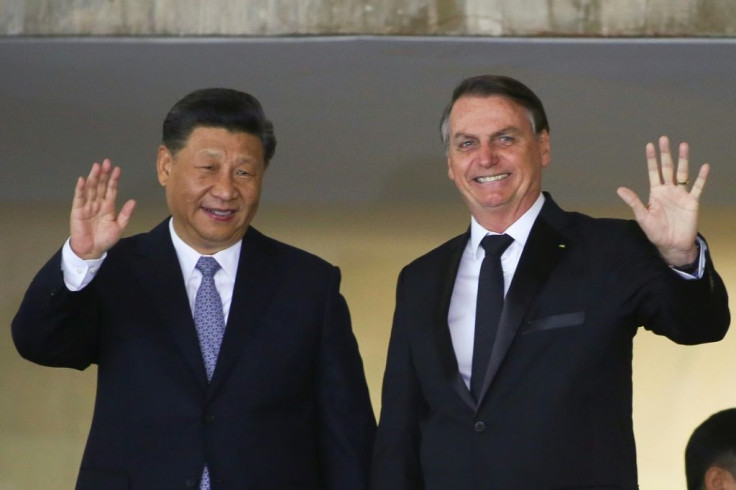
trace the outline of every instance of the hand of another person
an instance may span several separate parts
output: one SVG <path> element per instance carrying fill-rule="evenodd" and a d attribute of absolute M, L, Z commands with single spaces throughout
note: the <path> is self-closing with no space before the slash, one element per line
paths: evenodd
<path fill-rule="evenodd" d="M 102 164 L 94 163 L 86 180 L 82 176 L 77 180 L 70 218 L 70 230 L 71 240 L 70 245 L 75 254 L 83 259 L 98 259 L 119 240 L 130 219 L 135 206 L 135 200 L 128 200 L 121 209 L 120 213 L 116 215 L 116 205 L 117 189 L 121 171 L 119 167 L 113 168 L 109 159 L 105 159 Z"/>
<path fill-rule="evenodd" d="M 708 164 L 702 165 L 695 181 L 689 191 L 688 165 L 689 151 L 688 143 L 682 142 L 679 147 L 679 155 L 676 170 L 673 164 L 669 140 L 665 135 L 659 138 L 660 164 L 654 144 L 650 142 L 646 146 L 646 152 L 650 189 L 649 203 L 645 206 L 634 191 L 625 187 L 618 188 L 617 193 L 631 208 L 638 223 L 650 241 L 655 245 L 666 262 L 671 266 L 680 267 L 693 263 L 696 259 L 698 251 L 696 241 L 699 202 L 710 168 Z"/>

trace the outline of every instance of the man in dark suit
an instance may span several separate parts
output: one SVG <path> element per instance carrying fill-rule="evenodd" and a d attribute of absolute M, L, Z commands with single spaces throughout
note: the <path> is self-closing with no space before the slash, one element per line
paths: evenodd
<path fill-rule="evenodd" d="M 372 466 L 371 489 L 380 490 L 636 489 L 637 479 L 631 396 L 632 339 L 639 325 L 685 345 L 722 339 L 730 322 L 725 287 L 713 268 L 704 240 L 697 235 L 697 206 L 709 169 L 704 165 L 692 187 L 688 189 L 688 147 L 681 144 L 678 165 L 674 167 L 666 138 L 660 139 L 661 167 L 653 144 L 646 147 L 652 195 L 646 207 L 630 189 L 619 188 L 619 194 L 633 209 L 637 222 L 590 217 L 561 210 L 541 187 L 542 171 L 550 162 L 549 128 L 542 104 L 531 90 L 511 77 L 481 76 L 465 80 L 457 87 L 442 119 L 441 130 L 446 147 L 449 173 L 472 215 L 470 230 L 405 266 L 398 280 L 396 306 L 383 388 L 383 401 Z M 485 243 L 503 242 L 498 258 L 484 252 Z M 499 288 L 496 308 L 490 308 L 493 287 Z M 484 239 L 501 233 L 510 237 Z"/>
<path fill-rule="evenodd" d="M 317 257 L 262 235 L 249 225 L 258 205 L 263 175 L 276 147 L 272 126 L 255 97 L 230 89 L 205 89 L 191 93 L 176 103 L 165 119 L 157 160 L 158 179 L 164 189 L 171 217 L 146 234 L 120 239 L 136 204 L 129 200 L 117 213 L 115 204 L 120 171 L 107 160 L 94 164 L 87 178 L 78 179 L 72 206 L 70 239 L 35 277 L 12 324 L 13 338 L 21 355 L 38 364 L 84 369 L 91 364 L 98 364 L 98 388 L 94 416 L 77 483 L 77 489 L 283 489 L 322 490 L 366 489 L 375 424 L 357 344 L 351 330 L 348 308 L 339 291 L 340 271 Z"/>

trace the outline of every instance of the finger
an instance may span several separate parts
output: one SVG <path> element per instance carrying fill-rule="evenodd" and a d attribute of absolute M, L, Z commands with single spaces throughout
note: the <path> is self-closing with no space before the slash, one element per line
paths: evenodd
<path fill-rule="evenodd" d="M 674 183 L 674 174 L 672 157 L 670 151 L 670 144 L 667 136 L 661 136 L 659 140 L 659 146 L 661 157 L 661 172 L 664 185 L 665 184 Z"/>
<path fill-rule="evenodd" d="M 109 159 L 105 158 L 102 163 L 100 171 L 99 178 L 97 182 L 97 195 L 100 199 L 105 200 L 108 187 L 108 183 L 110 178 L 111 168 L 111 163 Z"/>
<path fill-rule="evenodd" d="M 120 179 L 121 171 L 120 167 L 115 167 L 110 174 L 106 187 L 105 192 L 105 201 L 114 203 L 115 199 L 116 199 L 119 179 Z"/>
<path fill-rule="evenodd" d="M 689 171 L 689 148 L 688 143 L 684 142 L 679 145 L 679 153 L 677 169 L 676 176 L 676 184 L 683 187 L 687 188 L 689 177 L 688 179 Z"/>
<path fill-rule="evenodd" d="M 691 189 L 690 194 L 698 201 L 704 189 L 706 181 L 710 171 L 710 166 L 707 162 L 701 166 L 698 175 Z"/>
<path fill-rule="evenodd" d="M 84 206 L 85 201 L 85 179 L 80 176 L 77 180 L 75 187 L 72 208 L 80 208 Z"/>
<path fill-rule="evenodd" d="M 132 214 L 135 208 L 136 202 L 131 199 L 124 204 L 118 216 L 117 220 L 120 227 L 121 231 L 127 226 L 130 220 Z"/>
<path fill-rule="evenodd" d="M 96 161 L 92 166 L 86 180 L 84 184 L 84 188 L 85 202 L 88 203 L 95 200 L 97 195 L 98 184 L 100 171 L 100 164 Z"/>
<path fill-rule="evenodd" d="M 657 162 L 657 158 L 656 151 L 654 146 L 652 142 L 647 143 L 645 151 L 647 159 L 647 165 L 649 181 L 651 187 L 655 187 L 662 184 L 662 182 L 659 167 Z"/>
<path fill-rule="evenodd" d="M 639 198 L 637 194 L 632 190 L 628 188 L 624 187 L 620 187 L 616 190 L 618 195 L 632 210 L 636 219 L 643 218 L 647 211 L 646 207 Z"/>

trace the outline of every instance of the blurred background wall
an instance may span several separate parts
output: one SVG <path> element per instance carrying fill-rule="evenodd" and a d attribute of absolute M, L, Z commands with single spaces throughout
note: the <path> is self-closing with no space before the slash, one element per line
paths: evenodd
<path fill-rule="evenodd" d="M 68 235 L 68 211 L 75 178 L 105 156 L 123 167 L 122 199 L 132 197 L 141 202 L 127 233 L 143 232 L 167 216 L 153 166 L 163 115 L 178 98 L 195 88 L 226 85 L 256 94 L 275 124 L 279 145 L 265 182 L 262 205 L 254 225 L 274 237 L 312 251 L 339 265 L 377 414 L 397 274 L 404 264 L 468 227 L 468 215 L 447 175 L 437 131 L 438 118 L 456 82 L 477 73 L 500 73 L 517 77 L 532 87 L 544 101 L 552 127 L 552 164 L 545 174 L 545 186 L 562 206 L 598 216 L 630 216 L 615 194 L 616 186 L 627 185 L 646 196 L 644 144 L 664 133 L 692 144 L 692 166 L 708 161 L 714 166 L 703 199 L 701 230 L 708 239 L 716 265 L 732 292 L 736 287 L 736 196 L 736 133 L 732 119 L 736 106 L 736 4 L 730 0 L 386 0 L 371 2 L 328 0 L 284 1 L 0 0 L 0 265 L 4 271 L 0 289 L 0 407 L 0 490 L 73 488 L 93 408 L 96 373 L 38 367 L 20 359 L 10 341 L 10 321 L 31 278 Z M 635 339 L 634 416 L 642 490 L 685 488 L 681 457 L 689 432 L 711 412 L 736 405 L 736 334 L 717 344 L 683 348 L 643 331 Z"/>

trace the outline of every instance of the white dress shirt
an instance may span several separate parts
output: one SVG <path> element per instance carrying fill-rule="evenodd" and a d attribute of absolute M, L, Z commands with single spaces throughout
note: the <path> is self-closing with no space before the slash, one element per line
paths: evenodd
<path fill-rule="evenodd" d="M 71 250 L 69 238 L 62 249 L 62 270 L 66 287 L 71 291 L 79 291 L 88 285 L 95 276 L 107 255 L 105 253 L 101 259 L 85 260 L 80 258 Z M 231 303 L 242 244 L 242 239 L 232 246 L 213 255 L 221 267 L 214 276 L 215 284 L 222 301 L 225 321 L 227 323 Z M 173 220 L 169 220 L 169 230 L 181 269 L 191 309 L 193 310 L 196 293 L 202 278 L 201 272 L 194 267 L 202 255 L 184 242 L 175 232 L 173 226 Z"/>
<path fill-rule="evenodd" d="M 480 243 L 486 235 L 498 234 L 487 230 L 471 216 L 470 236 L 461 258 L 451 298 L 448 316 L 448 323 L 460 373 L 465 384 L 469 389 L 472 364 L 478 282 L 481 264 L 486 254 Z M 501 261 L 504 277 L 504 296 L 507 292 L 532 227 L 542 207 L 545 197 L 541 194 L 529 210 L 525 213 L 504 232 L 514 239 L 501 256 Z"/>

